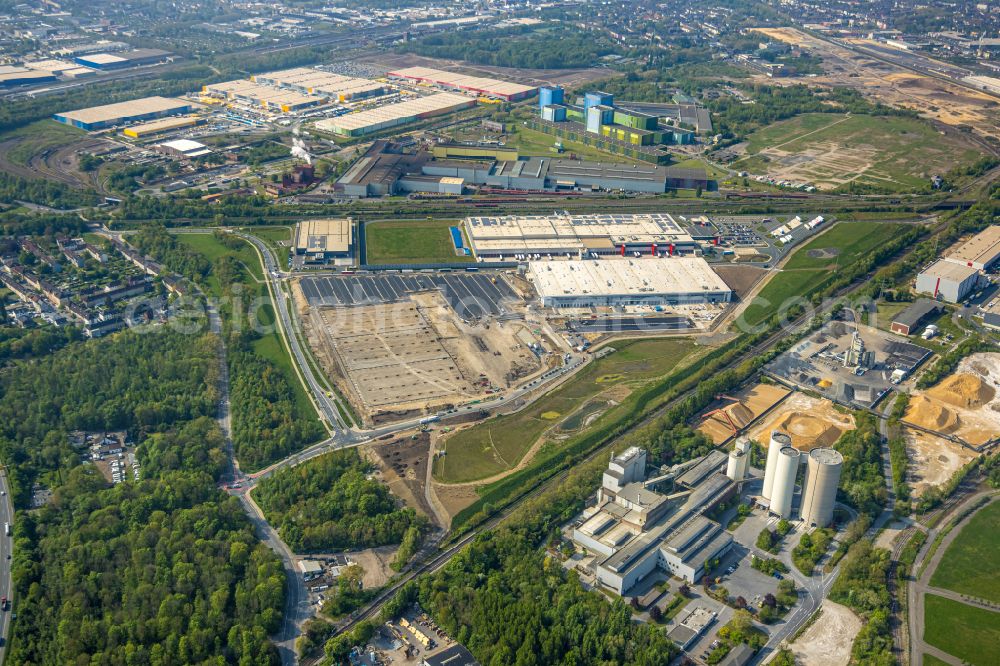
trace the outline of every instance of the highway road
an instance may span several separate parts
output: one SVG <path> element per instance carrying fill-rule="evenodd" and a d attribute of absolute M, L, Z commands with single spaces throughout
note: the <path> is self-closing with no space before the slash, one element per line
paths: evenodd
<path fill-rule="evenodd" d="M 11 536 L 0 533 L 0 596 L 12 599 L 11 561 L 13 544 Z M 0 470 L 0 522 L 13 524 L 14 514 L 5 470 Z M 11 622 L 11 612 L 8 608 L 0 609 L 0 664 L 5 660 Z"/>

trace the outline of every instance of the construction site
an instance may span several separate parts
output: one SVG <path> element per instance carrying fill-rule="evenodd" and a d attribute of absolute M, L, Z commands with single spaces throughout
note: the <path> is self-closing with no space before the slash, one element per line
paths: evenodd
<path fill-rule="evenodd" d="M 295 298 L 308 341 L 327 376 L 348 399 L 363 421 L 374 425 L 435 413 L 500 393 L 527 381 L 541 370 L 544 351 L 531 326 L 505 309 L 519 307 L 515 301 L 501 307 L 498 299 L 511 293 L 504 283 L 493 284 L 488 276 L 463 276 L 452 283 L 423 282 L 411 277 L 412 285 L 399 279 L 399 291 L 379 292 L 376 284 L 362 283 L 382 298 L 337 299 L 336 295 L 352 293 L 351 278 L 305 278 L 296 282 Z M 457 289 L 476 287 L 495 290 L 498 300 L 487 303 L 473 303 Z M 363 287 L 354 286 L 363 297 Z"/>

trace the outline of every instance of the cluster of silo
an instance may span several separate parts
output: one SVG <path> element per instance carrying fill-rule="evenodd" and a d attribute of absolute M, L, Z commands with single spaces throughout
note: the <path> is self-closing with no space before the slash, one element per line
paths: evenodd
<path fill-rule="evenodd" d="M 824 527 L 832 522 L 835 501 L 844 459 L 841 453 L 831 448 L 816 448 L 809 452 L 807 463 L 807 475 L 803 488 L 800 516 L 805 523 Z"/>
<path fill-rule="evenodd" d="M 843 465 L 843 456 L 832 448 L 815 448 L 806 456 L 792 446 L 790 436 L 779 431 L 772 431 L 767 455 L 762 497 L 769 501 L 770 512 L 784 518 L 791 517 L 796 478 L 799 466 L 804 457 L 807 462 L 807 471 L 802 491 L 800 516 L 804 522 L 821 526 L 827 526 L 832 520 L 838 485 Z"/>

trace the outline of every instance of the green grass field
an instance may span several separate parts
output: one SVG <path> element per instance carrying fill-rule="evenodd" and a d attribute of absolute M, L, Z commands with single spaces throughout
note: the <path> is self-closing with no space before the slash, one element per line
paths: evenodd
<path fill-rule="evenodd" d="M 1000 578 L 996 575 L 1000 568 L 1000 503 L 994 502 L 979 510 L 966 524 L 945 552 L 931 579 L 931 585 L 937 587 L 1000 603 Z"/>
<path fill-rule="evenodd" d="M 48 119 L 44 119 L 0 135 L 0 142 L 11 140 L 18 140 L 7 152 L 7 158 L 15 164 L 26 165 L 33 156 L 50 149 L 64 146 L 86 137 L 86 131 Z"/>
<path fill-rule="evenodd" d="M 398 221 L 369 223 L 365 225 L 367 253 L 367 263 L 374 264 L 464 263 L 473 261 L 473 257 L 456 254 L 449 227 L 459 225 L 459 221 L 449 220 L 423 220 L 421 221 Z"/>
<path fill-rule="evenodd" d="M 833 189 L 849 181 L 893 191 L 905 191 L 925 186 L 932 175 L 944 173 L 957 166 L 974 162 L 982 155 L 972 143 L 960 138 L 942 136 L 927 122 L 913 118 L 834 114 L 804 114 L 769 126 L 751 134 L 747 142 L 748 156 L 733 163 L 732 168 L 757 173 L 769 173 L 793 180 L 813 182 L 823 189 Z"/>
<path fill-rule="evenodd" d="M 923 654 L 923 664 L 926 666 L 948 666 L 947 662 L 945 662 L 933 656 L 928 654 Z"/>
<path fill-rule="evenodd" d="M 837 267 L 850 265 L 899 231 L 900 225 L 871 222 L 853 222 L 836 224 L 811 241 L 795 250 L 779 273 L 773 275 L 756 298 L 761 300 L 748 306 L 741 319 L 746 324 L 754 327 L 781 310 L 784 304 L 797 297 L 805 298 L 822 287 L 826 279 L 832 276 Z"/>
<path fill-rule="evenodd" d="M 507 146 L 516 147 L 522 156 L 547 156 L 551 157 L 559 155 L 553 148 L 555 142 L 560 142 L 564 150 L 561 156 L 568 157 L 567 153 L 575 153 L 580 159 L 589 160 L 622 162 L 628 160 L 625 157 L 613 154 L 585 144 L 559 137 L 518 125 Z"/>
<path fill-rule="evenodd" d="M 785 270 L 822 268 L 833 271 L 840 265 L 847 265 L 854 262 L 861 256 L 897 234 L 903 227 L 899 224 L 868 222 L 840 222 L 797 250 L 784 266 Z"/>
<path fill-rule="evenodd" d="M 613 343 L 615 352 L 589 365 L 561 387 L 545 395 L 528 407 L 513 414 L 496 417 L 457 433 L 448 439 L 446 445 L 447 454 L 437 459 L 434 470 L 435 478 L 446 483 L 456 483 L 482 479 L 514 468 L 545 430 L 573 417 L 577 410 L 587 408 L 587 404 L 598 395 L 621 384 L 636 386 L 655 378 L 664 376 L 683 362 L 690 362 L 699 354 L 692 342 L 686 339 L 650 339 Z"/>
<path fill-rule="evenodd" d="M 218 241 L 213 234 L 177 234 L 178 239 L 213 261 L 222 256 L 233 256 L 242 263 L 245 269 L 244 278 L 244 287 L 263 301 L 264 305 L 254 313 L 261 325 L 269 327 L 275 324 L 275 315 L 266 283 L 262 282 L 263 271 L 256 251 L 249 242 L 242 241 L 239 250 L 231 249 Z M 315 410 L 295 371 L 292 360 L 283 343 L 277 330 L 275 329 L 253 341 L 254 352 L 273 362 L 285 376 L 295 393 L 296 413 L 303 418 L 316 418 Z M 214 275 L 210 275 L 206 283 L 213 296 L 220 298 L 223 290 Z"/>
<path fill-rule="evenodd" d="M 995 666 L 998 662 L 998 646 L 1000 646 L 1000 614 L 968 605 L 928 593 L 925 597 L 924 641 L 974 666 Z"/>
<path fill-rule="evenodd" d="M 243 232 L 250 234 L 259 238 L 274 252 L 280 267 L 285 268 L 290 251 L 288 244 L 291 238 L 292 231 L 292 227 L 286 226 L 267 227 L 247 227 L 242 229 Z M 284 243 L 284 245 L 279 245 L 279 243 Z"/>

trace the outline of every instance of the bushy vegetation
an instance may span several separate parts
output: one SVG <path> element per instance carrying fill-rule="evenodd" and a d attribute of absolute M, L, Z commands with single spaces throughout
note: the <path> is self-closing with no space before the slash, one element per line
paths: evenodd
<path fill-rule="evenodd" d="M 855 640 L 852 649 L 852 662 L 879 666 L 888 666 L 896 663 L 893 654 L 893 645 L 889 624 L 889 614 L 890 596 L 887 584 L 887 578 L 891 557 L 888 550 L 874 548 L 870 540 L 862 539 L 852 546 L 842 564 L 840 575 L 830 590 L 830 599 L 848 606 L 866 621 Z"/>
<path fill-rule="evenodd" d="M 828 549 L 834 534 L 830 529 L 818 529 L 810 533 L 803 534 L 799 542 L 793 550 L 792 555 L 793 564 L 805 575 L 810 576 L 819 560 L 823 557 Z"/>
<path fill-rule="evenodd" d="M 586 592 L 575 575 L 541 553 L 521 534 L 505 529 L 481 535 L 438 573 L 421 579 L 418 596 L 422 606 L 430 611 L 443 630 L 470 649 L 481 664 L 573 664 L 581 666 L 623 663 L 652 665 L 668 663 L 678 651 L 662 630 L 646 624 L 633 622 L 631 610 L 619 599 L 612 601 L 595 592 Z"/>
<path fill-rule="evenodd" d="M 974 335 L 962 341 L 951 350 L 941 355 L 934 364 L 923 372 L 917 381 L 916 386 L 921 389 L 930 388 L 946 377 L 953 373 L 962 359 L 975 353 L 992 349 L 993 345 L 978 336 Z"/>
<path fill-rule="evenodd" d="M 0 325 L 0 364 L 6 361 L 11 360 L 43 356 L 72 342 L 82 340 L 82 335 L 79 328 L 70 326 L 59 328 L 51 327 L 29 328 L 11 327 Z M 2 304 L 0 304 L 0 317 L 4 314 Z"/>
<path fill-rule="evenodd" d="M 64 183 L 47 179 L 25 178 L 8 173 L 0 171 L 0 203 L 11 204 L 20 201 L 61 209 L 70 209 L 93 206 L 99 203 L 99 198 L 94 191 L 76 189 Z"/>
<path fill-rule="evenodd" d="M 844 457 L 844 462 L 841 479 L 840 492 L 849 503 L 858 510 L 873 516 L 880 512 L 887 500 L 887 493 L 882 468 L 880 441 L 877 418 L 868 412 L 855 412 L 856 429 L 843 433 L 834 446 Z"/>
<path fill-rule="evenodd" d="M 788 567 L 782 561 L 775 558 L 754 557 L 751 562 L 752 568 L 756 569 L 768 575 L 772 575 L 775 573 L 788 573 Z"/>
<path fill-rule="evenodd" d="M 211 269 L 211 263 L 207 258 L 180 242 L 161 225 L 150 224 L 142 227 L 138 233 L 128 237 L 129 242 L 145 254 L 154 257 L 165 266 L 172 271 L 193 280 L 198 280 L 207 276 Z"/>
<path fill-rule="evenodd" d="M 366 476 L 374 469 L 352 450 L 329 453 L 292 468 L 286 468 L 262 480 L 254 493 L 255 499 L 287 544 L 297 552 L 327 552 L 349 548 L 359 548 L 401 543 L 411 527 L 422 529 L 427 521 L 412 509 L 399 507 L 385 485 Z"/>

